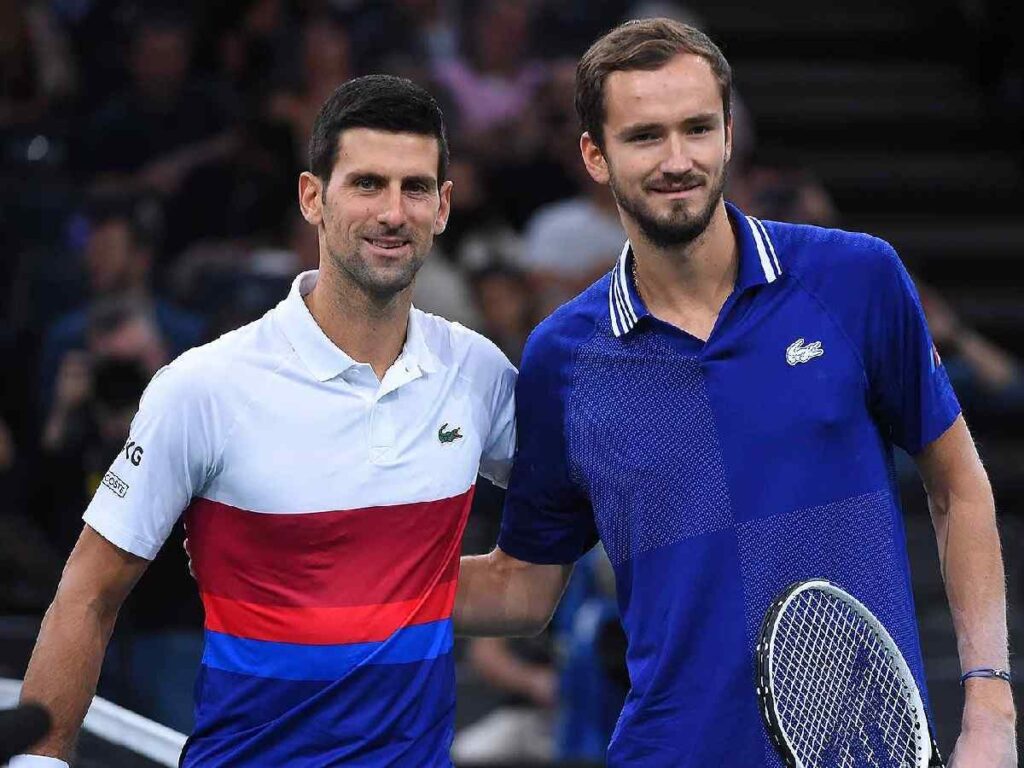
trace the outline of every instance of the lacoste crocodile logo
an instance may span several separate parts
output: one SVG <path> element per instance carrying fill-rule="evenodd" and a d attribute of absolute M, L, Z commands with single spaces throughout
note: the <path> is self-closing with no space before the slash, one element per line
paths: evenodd
<path fill-rule="evenodd" d="M 441 444 L 447 444 L 463 438 L 463 436 L 460 431 L 461 427 L 456 427 L 446 432 L 449 423 L 444 423 L 438 430 L 438 438 Z"/>
<path fill-rule="evenodd" d="M 791 366 L 795 366 L 802 363 L 806 363 L 817 357 L 824 355 L 824 350 L 820 340 L 804 346 L 805 338 L 799 338 L 787 347 L 786 352 L 786 362 Z"/>

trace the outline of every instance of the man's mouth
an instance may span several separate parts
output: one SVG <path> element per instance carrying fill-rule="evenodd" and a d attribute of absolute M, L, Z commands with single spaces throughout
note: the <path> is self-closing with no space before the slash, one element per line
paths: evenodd
<path fill-rule="evenodd" d="M 692 181 L 691 182 L 674 184 L 663 184 L 653 185 L 648 188 L 652 191 L 663 194 L 685 193 L 696 189 L 703 185 L 701 181 Z"/>
<path fill-rule="evenodd" d="M 365 240 L 372 245 L 383 250 L 396 250 L 408 245 L 409 241 L 403 238 L 387 237 L 366 237 Z"/>

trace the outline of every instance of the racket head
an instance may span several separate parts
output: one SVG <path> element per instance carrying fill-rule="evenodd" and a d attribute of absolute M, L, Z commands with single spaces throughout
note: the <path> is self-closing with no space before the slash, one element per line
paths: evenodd
<path fill-rule="evenodd" d="M 782 654 L 793 650 L 797 639 L 793 623 L 812 601 L 817 601 L 819 614 L 826 613 L 850 633 L 855 629 L 863 645 L 875 654 L 875 661 L 885 665 L 885 673 L 897 700 L 895 705 L 903 738 L 894 738 L 897 743 L 904 741 L 901 758 L 891 764 L 892 768 L 925 768 L 942 764 L 930 735 L 930 729 L 921 696 L 909 667 L 895 643 L 880 621 L 857 599 L 833 583 L 823 579 L 815 579 L 791 584 L 776 599 L 765 616 L 756 650 L 756 689 L 760 700 L 762 717 L 771 738 L 789 768 L 817 768 L 842 762 L 823 762 L 822 751 L 827 748 L 811 742 L 821 739 L 808 738 L 803 727 L 814 715 L 805 711 L 802 723 L 793 703 L 794 695 L 802 680 L 792 680 L 791 668 L 793 660 L 783 658 Z M 833 697 L 837 688 L 853 685 L 840 679 L 841 662 L 826 673 L 820 673 L 816 682 L 828 694 L 831 679 Z M 809 641 L 818 636 L 820 641 L 815 650 L 824 648 L 826 641 L 840 638 L 820 636 L 817 628 L 802 639 Z M 819 701 L 828 708 L 825 712 L 839 722 L 833 709 L 838 702 Z M 858 650 L 853 650 L 855 658 L 847 660 L 847 666 L 856 663 Z M 889 763 L 877 762 L 878 768 L 889 768 Z M 852 641 L 847 648 L 857 649 Z M 807 662 L 817 661 L 808 655 Z"/>

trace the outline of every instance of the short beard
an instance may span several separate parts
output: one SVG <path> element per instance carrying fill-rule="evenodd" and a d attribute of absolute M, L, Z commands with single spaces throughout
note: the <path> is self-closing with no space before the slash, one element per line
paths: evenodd
<path fill-rule="evenodd" d="M 619 207 L 634 220 L 645 238 L 654 246 L 660 248 L 670 248 L 688 245 L 700 237 L 707 229 L 722 198 L 727 176 L 728 165 L 726 166 L 716 186 L 711 188 L 706 206 L 695 215 L 691 216 L 686 214 L 685 210 L 679 211 L 680 219 L 673 211 L 673 217 L 668 220 L 656 218 L 641 200 L 630 198 L 617 183 L 614 174 L 609 175 L 610 188 Z"/>
<path fill-rule="evenodd" d="M 383 306 L 388 304 L 413 284 L 416 276 L 426 259 L 426 253 L 416 253 L 396 271 L 382 275 L 370 268 L 366 261 L 357 253 L 345 256 L 332 254 L 332 257 L 350 283 L 371 299 L 373 303 Z"/>

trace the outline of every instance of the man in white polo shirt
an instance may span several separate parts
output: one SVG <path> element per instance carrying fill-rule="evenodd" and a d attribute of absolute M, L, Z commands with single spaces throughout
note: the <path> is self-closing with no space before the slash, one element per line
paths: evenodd
<path fill-rule="evenodd" d="M 129 439 L 85 513 L 86 525 L 43 624 L 21 697 L 45 704 L 54 716 L 55 729 L 34 755 L 16 758 L 13 766 L 64 765 L 93 692 L 117 609 L 184 512 L 196 578 L 206 610 L 206 648 L 196 688 L 196 726 L 182 756 L 182 766 L 448 766 L 454 708 L 451 616 L 459 565 L 460 542 L 478 472 L 503 485 L 514 450 L 513 367 L 494 345 L 471 331 L 410 307 L 413 278 L 449 215 L 451 182 L 445 180 L 447 147 L 442 115 L 432 97 L 407 80 L 373 75 L 346 83 L 325 103 L 314 127 L 308 172 L 301 174 L 299 194 L 303 215 L 319 232 L 320 270 L 298 276 L 289 296 L 261 320 L 183 355 L 156 375 L 144 396 Z"/>

